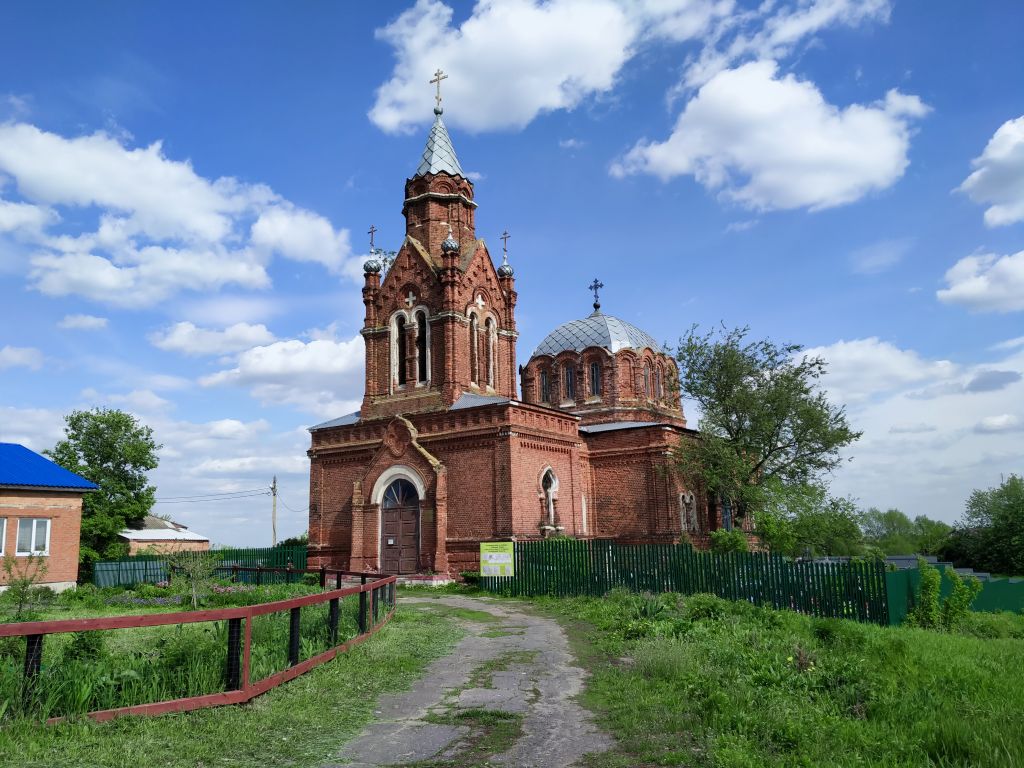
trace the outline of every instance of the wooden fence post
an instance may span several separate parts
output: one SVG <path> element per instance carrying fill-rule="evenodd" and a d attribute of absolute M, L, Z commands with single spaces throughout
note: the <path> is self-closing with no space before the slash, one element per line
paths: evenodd
<path fill-rule="evenodd" d="M 335 574 L 335 588 L 339 590 L 342 586 L 342 574 L 341 570 L 337 570 Z"/>
<path fill-rule="evenodd" d="M 27 706 L 30 702 L 35 685 L 35 681 L 41 670 L 41 665 L 44 635 L 40 634 L 26 635 L 26 652 L 24 666 L 23 691 L 23 700 Z"/>
<path fill-rule="evenodd" d="M 321 564 L 320 568 L 319 577 L 319 583 L 322 590 L 326 588 L 326 565 Z"/>
<path fill-rule="evenodd" d="M 335 598 L 329 601 L 328 624 L 329 639 L 332 646 L 337 644 L 338 634 L 339 612 L 339 599 Z"/>
<path fill-rule="evenodd" d="M 367 602 L 366 591 L 361 591 L 359 594 L 359 612 L 358 616 L 359 630 L 360 634 L 365 634 L 367 631 Z M 361 584 L 365 586 L 366 582 L 366 577 L 364 574 L 361 578 Z"/>
<path fill-rule="evenodd" d="M 241 635 L 242 631 L 241 618 L 233 618 L 228 620 L 227 649 L 227 680 L 226 689 L 230 691 L 241 689 L 241 667 L 240 663 L 241 653 Z"/>
<path fill-rule="evenodd" d="M 290 666 L 298 665 L 299 660 L 301 607 L 295 607 L 290 610 L 289 641 L 288 653 Z"/>

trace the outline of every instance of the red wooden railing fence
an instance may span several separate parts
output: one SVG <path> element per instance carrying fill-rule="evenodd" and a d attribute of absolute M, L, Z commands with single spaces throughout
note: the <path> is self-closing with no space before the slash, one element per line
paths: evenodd
<path fill-rule="evenodd" d="M 125 715 L 152 715 L 243 703 L 332 659 L 369 638 L 390 620 L 396 605 L 396 576 L 348 572 L 321 568 L 317 569 L 275 569 L 283 572 L 320 574 L 320 586 L 325 588 L 328 576 L 334 576 L 336 588 L 322 593 L 243 607 L 184 612 L 0 624 L 0 637 L 24 636 L 26 640 L 24 675 L 24 691 L 29 694 L 40 670 L 45 635 L 84 631 L 122 629 L 219 621 L 228 621 L 226 671 L 228 690 L 209 694 L 90 712 L 86 716 L 102 721 Z M 329 602 L 328 624 L 331 642 L 337 642 L 340 599 L 359 594 L 359 634 L 303 661 L 299 660 L 299 611 L 305 607 Z M 257 681 L 250 680 L 250 658 L 253 618 L 286 610 L 291 612 L 289 639 L 289 668 Z M 342 588 L 343 577 L 359 577 L 362 583 Z M 52 724 L 64 719 L 58 716 L 47 721 Z M 387 609 L 381 617 L 381 606 Z"/>

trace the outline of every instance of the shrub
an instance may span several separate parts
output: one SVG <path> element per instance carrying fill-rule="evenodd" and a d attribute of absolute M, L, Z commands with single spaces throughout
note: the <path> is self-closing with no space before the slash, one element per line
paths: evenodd
<path fill-rule="evenodd" d="M 922 558 L 918 556 L 918 566 L 921 578 L 918 603 L 907 617 L 911 626 L 931 629 L 938 628 L 940 621 L 940 607 L 939 603 L 941 580 L 941 573 Z"/>
<path fill-rule="evenodd" d="M 478 586 L 480 582 L 480 574 L 476 571 L 464 571 L 460 572 L 460 576 L 464 583 L 470 586 Z"/>
<path fill-rule="evenodd" d="M 970 607 L 981 591 L 982 587 L 980 580 L 972 575 L 965 578 L 952 569 L 947 572 L 952 585 L 952 591 L 942 604 L 941 613 L 941 626 L 947 631 L 955 631 L 964 625 L 968 615 Z"/>
<path fill-rule="evenodd" d="M 711 619 L 718 619 L 725 615 L 730 607 L 728 602 L 714 595 L 699 593 L 684 599 L 681 608 L 681 616 L 685 619 L 692 621 Z"/>
<path fill-rule="evenodd" d="M 68 643 L 63 652 L 63 660 L 68 661 L 74 661 L 93 662 L 103 657 L 106 651 L 105 644 L 105 637 L 102 631 L 85 631 L 70 634 Z"/>
<path fill-rule="evenodd" d="M 748 545 L 747 538 L 743 531 L 739 529 L 728 530 L 720 529 L 711 532 L 710 537 L 712 551 L 716 553 L 740 552 L 744 552 L 748 551 Z"/>
<path fill-rule="evenodd" d="M 36 586 L 46 577 L 47 565 L 44 559 L 35 555 L 19 558 L 7 554 L 3 559 L 1 568 L 4 573 L 7 589 L 3 594 L 3 600 L 8 606 L 9 620 L 13 622 L 31 621 L 37 618 L 39 604 L 46 601 L 55 594 L 48 589 L 48 595 Z"/>

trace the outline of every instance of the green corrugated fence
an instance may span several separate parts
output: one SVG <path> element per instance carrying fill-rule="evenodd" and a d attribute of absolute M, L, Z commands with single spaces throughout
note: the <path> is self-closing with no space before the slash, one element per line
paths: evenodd
<path fill-rule="evenodd" d="M 210 550 L 210 552 L 191 552 L 175 553 L 174 558 L 212 556 L 219 558 L 220 575 L 229 576 L 227 569 L 234 565 L 245 568 L 285 568 L 289 565 L 298 570 L 305 569 L 307 564 L 307 546 L 302 546 L 284 547 Z M 169 579 L 169 563 L 166 555 L 138 555 L 115 560 L 97 562 L 94 566 L 93 582 L 97 587 L 120 586 L 133 586 L 140 583 L 155 583 Z M 263 584 L 286 580 L 286 574 L 260 574 Z M 237 576 L 238 581 L 255 581 L 256 573 L 240 572 Z"/>
<path fill-rule="evenodd" d="M 605 540 L 554 539 L 545 541 L 515 542 L 515 575 L 511 577 L 481 577 L 482 589 L 509 595 L 599 596 L 616 587 L 649 592 L 712 593 L 723 598 L 788 609 L 820 617 L 846 618 L 885 625 L 890 622 L 884 564 L 876 561 L 826 563 L 794 562 L 766 553 L 736 553 L 718 554 L 697 551 L 687 544 L 623 544 Z"/>
<path fill-rule="evenodd" d="M 889 624 L 894 625 L 900 624 L 916 604 L 920 590 L 921 577 L 918 568 L 886 572 L 886 580 L 889 599 Z M 981 581 L 982 590 L 971 606 L 971 610 L 985 612 L 1008 611 L 1017 613 L 1024 612 L 1024 582 L 1003 579 Z M 945 599 L 952 591 L 952 583 L 948 576 L 946 566 L 939 564 L 942 575 L 940 586 L 940 598 Z"/>

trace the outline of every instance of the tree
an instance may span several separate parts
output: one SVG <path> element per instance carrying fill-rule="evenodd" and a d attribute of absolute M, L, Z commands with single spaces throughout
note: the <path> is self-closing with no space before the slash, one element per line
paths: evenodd
<path fill-rule="evenodd" d="M 747 341 L 748 327 L 700 335 L 695 325 L 681 341 L 676 355 L 683 369 L 679 385 L 683 395 L 695 401 L 701 410 L 700 439 L 683 441 L 674 456 L 685 481 L 714 495 L 731 499 L 739 517 L 764 505 L 766 484 L 776 480 L 784 486 L 813 485 L 842 462 L 840 451 L 862 435 L 849 426 L 844 407 L 833 405 L 817 386 L 827 367 L 820 357 L 799 356 L 802 346 L 789 344 L 779 345 L 768 340 Z"/>
<path fill-rule="evenodd" d="M 922 514 L 914 518 L 914 530 L 917 543 L 917 552 L 921 554 L 936 555 L 941 551 L 954 528 L 945 522 L 931 519 Z"/>
<path fill-rule="evenodd" d="M 993 572 L 1014 575 L 1024 574 L 1024 479 L 1017 475 L 1011 475 L 995 488 L 973 491 L 968 500 L 963 518 L 953 531 L 943 553 L 956 563 Z"/>
<path fill-rule="evenodd" d="M 150 427 L 141 424 L 131 415 L 118 410 L 99 408 L 88 411 L 74 411 L 65 418 L 65 438 L 46 454 L 60 465 L 96 483 L 100 487 L 83 498 L 80 558 L 85 573 L 89 573 L 95 560 L 123 555 L 127 546 L 117 537 L 120 531 L 132 524 L 138 525 L 150 511 L 155 501 L 155 488 L 148 483 L 147 471 L 157 468 L 158 460 L 156 453 L 162 446 L 155 444 Z"/>
<path fill-rule="evenodd" d="M 792 556 L 860 555 L 864 551 L 863 540 L 860 528 L 860 516 L 852 499 L 831 497 L 822 484 L 798 484 L 786 486 L 774 479 L 763 487 L 762 504 L 755 518 L 755 531 L 772 552 Z"/>

